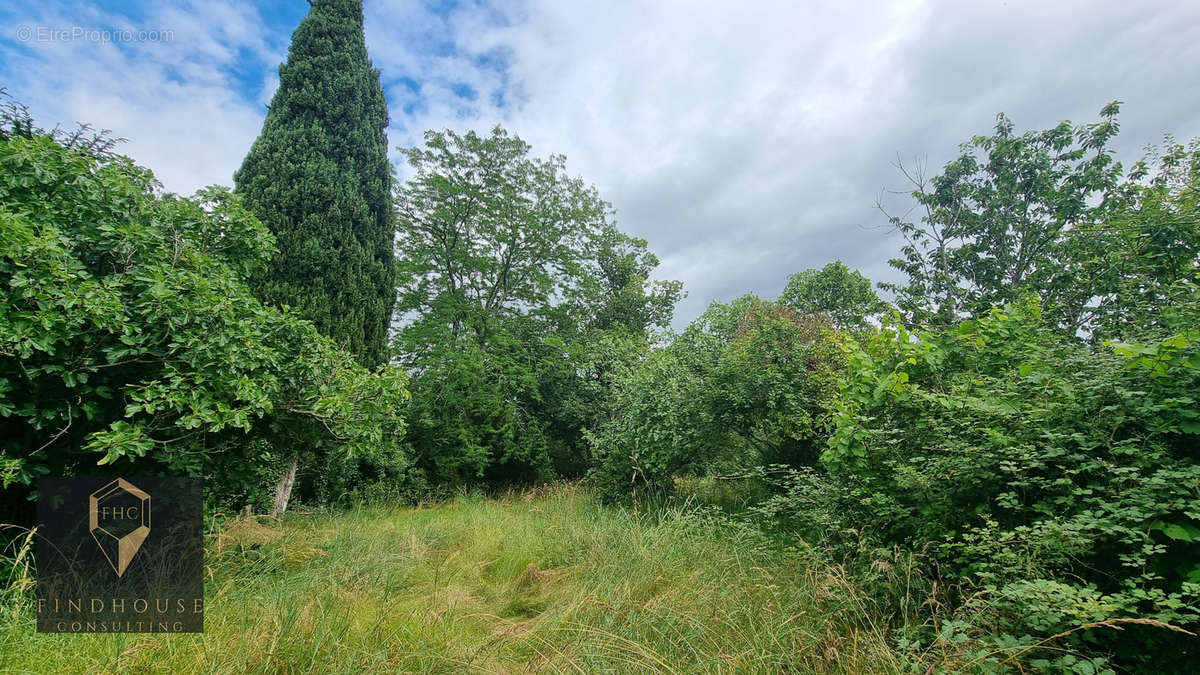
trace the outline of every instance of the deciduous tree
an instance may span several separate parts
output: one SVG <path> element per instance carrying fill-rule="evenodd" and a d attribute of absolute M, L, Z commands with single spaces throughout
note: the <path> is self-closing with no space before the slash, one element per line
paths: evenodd
<path fill-rule="evenodd" d="M 820 269 L 809 269 L 790 276 L 787 285 L 779 298 L 780 302 L 803 313 L 827 315 L 837 327 L 846 330 L 863 330 L 869 326 L 869 319 L 881 313 L 886 307 L 872 288 L 870 280 L 857 271 L 849 268 L 839 260 L 830 263 Z"/>
<path fill-rule="evenodd" d="M 414 371 L 414 414 L 409 437 L 432 472 L 462 478 L 528 478 L 548 473 L 551 462 L 563 473 L 581 473 L 585 467 L 582 428 L 595 418 L 610 384 L 615 361 L 631 358 L 648 348 L 650 329 L 667 326 L 680 290 L 678 282 L 655 282 L 648 278 L 657 262 L 643 241 L 620 233 L 611 222 L 612 209 L 592 187 L 566 174 L 564 157 L 532 158 L 529 145 L 498 127 L 488 135 L 427 132 L 425 146 L 404 150 L 416 174 L 398 192 L 399 307 L 404 321 L 396 342 L 397 357 Z"/>
<path fill-rule="evenodd" d="M 1103 217 L 1106 197 L 1119 185 L 1123 169 L 1113 158 L 1108 143 L 1118 130 L 1119 101 L 1104 106 L 1099 122 L 1075 126 L 1066 121 L 1049 130 L 1015 134 L 1013 122 L 1000 113 L 992 136 L 978 136 L 961 146 L 961 156 L 945 165 L 942 174 L 928 181 L 919 168 L 905 173 L 917 188 L 911 193 L 924 213 L 919 223 L 889 216 L 890 223 L 905 239 L 901 257 L 889 262 L 908 276 L 907 282 L 881 285 L 896 293 L 896 302 L 914 322 L 949 322 L 966 315 L 979 315 L 1030 292 L 1040 295 L 1050 309 L 1048 318 L 1072 332 L 1081 326 L 1081 308 L 1095 292 L 1088 279 L 1080 279 L 1071 268 L 1075 256 L 1074 235 L 1085 232 Z"/>

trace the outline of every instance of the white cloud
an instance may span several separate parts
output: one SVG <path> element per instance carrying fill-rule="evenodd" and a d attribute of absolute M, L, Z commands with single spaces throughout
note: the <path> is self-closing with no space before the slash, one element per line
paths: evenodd
<path fill-rule="evenodd" d="M 36 6 L 18 21 L 20 25 L 68 28 L 74 26 L 99 29 L 171 30 L 170 39 L 119 44 L 77 39 L 27 42 L 28 51 L 9 50 L 3 71 L 9 94 L 28 105 L 41 123 L 70 125 L 85 121 L 129 140 L 120 150 L 151 169 L 168 190 L 188 193 L 210 183 L 231 184 L 232 175 L 261 126 L 263 112 L 259 103 L 243 99 L 230 73 L 242 61 L 279 61 L 284 55 L 268 47 L 257 12 L 233 1 L 157 6 L 135 25 L 126 17 L 91 8 L 52 3 Z M 9 25 L 3 29 L 11 36 L 17 28 Z"/>
<path fill-rule="evenodd" d="M 595 184 L 616 205 L 623 228 L 648 239 L 663 261 L 662 276 L 682 278 L 692 294 L 677 313 L 686 322 L 712 299 L 729 299 L 748 291 L 776 295 L 790 273 L 840 258 L 878 280 L 896 277 L 885 261 L 899 249 L 872 205 L 882 187 L 905 188 L 892 161 L 927 153 L 936 171 L 970 135 L 988 132 L 997 111 L 1008 111 L 1020 128 L 1043 128 L 1065 118 L 1091 122 L 1105 102 L 1118 97 L 1126 101 L 1120 149 L 1126 158 L 1167 130 L 1186 138 L 1200 133 L 1200 95 L 1184 89 L 1200 72 L 1200 5 L 1143 7 L 1111 3 L 730 3 L 536 0 L 502 26 L 481 26 L 466 12 L 451 21 L 459 47 L 473 54 L 502 47 L 511 53 L 511 76 L 527 98 L 515 111 L 483 107 L 471 122 L 478 128 L 499 119 L 534 145 L 536 153 L 566 153 L 569 168 Z M 432 107 L 418 127 L 464 126 L 441 108 Z"/>
<path fill-rule="evenodd" d="M 662 260 L 662 277 L 682 279 L 691 295 L 678 312 L 679 323 L 692 319 L 710 299 L 729 299 L 748 291 L 776 295 L 790 273 L 840 258 L 877 280 L 896 277 L 885 263 L 899 248 L 871 206 L 882 187 L 905 188 L 891 162 L 927 153 L 934 173 L 970 135 L 989 132 L 995 112 L 1008 112 L 1019 128 L 1044 128 L 1065 118 L 1092 122 L 1105 101 L 1125 100 L 1118 149 L 1125 160 L 1166 131 L 1186 139 L 1200 134 L 1200 91 L 1188 86 L 1200 77 L 1200 3 L 1142 5 L 1112 2 L 854 3 L 530 0 L 521 4 L 465 4 L 445 17 L 407 0 L 366 0 L 366 30 L 370 54 L 382 74 L 392 108 L 391 145 L 417 144 L 426 128 L 486 129 L 498 121 L 533 144 L 536 154 L 566 153 L 569 170 L 594 183 L 615 206 L 623 229 L 647 238 Z M 146 22 L 176 29 L 175 41 L 126 49 L 90 44 L 39 45 L 32 58 L 7 56 L 2 68 L 11 91 L 46 119 L 90 121 L 131 139 L 127 152 L 154 169 L 170 189 L 186 191 L 210 182 L 229 182 L 260 125 L 291 30 L 267 36 L 257 12 L 231 0 L 200 4 L 163 3 Z M 81 11 L 50 3 L 32 20 L 81 22 Z M 254 62 L 262 73 L 245 94 L 229 73 Z M 483 55 L 503 55 L 507 70 L 479 66 Z M 456 84 L 468 85 L 479 97 L 466 102 L 453 92 Z M 403 76 L 422 82 L 420 95 L 406 94 Z M 89 10 L 88 22 L 116 21 L 99 10 Z"/>

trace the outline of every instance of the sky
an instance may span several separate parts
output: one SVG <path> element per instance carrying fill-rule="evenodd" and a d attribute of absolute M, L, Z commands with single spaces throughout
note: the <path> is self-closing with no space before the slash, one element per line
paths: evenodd
<path fill-rule="evenodd" d="M 1002 111 L 1022 130 L 1096 121 L 1105 102 L 1123 101 L 1115 153 L 1127 166 L 1167 133 L 1183 141 L 1200 135 L 1200 2 L 1006 1 L 993 0 L 871 3 L 798 1 L 590 0 L 433 1 L 365 0 L 366 43 L 389 100 L 389 147 L 418 145 L 425 129 L 486 130 L 499 123 L 531 144 L 535 155 L 565 154 L 569 172 L 594 185 L 615 208 L 621 229 L 644 238 L 661 260 L 658 277 L 683 281 L 688 296 L 677 309 L 675 326 L 685 325 L 714 300 L 726 301 L 749 292 L 775 298 L 791 274 L 839 259 L 876 281 L 899 280 L 887 262 L 902 244 L 876 206 L 881 197 L 889 212 L 904 214 L 911 206 L 910 187 L 896 165 L 923 162 L 930 176 L 955 156 L 960 142 L 990 131 Z M 29 107 L 42 126 L 87 122 L 127 139 L 121 150 L 152 170 L 168 190 L 187 194 L 210 183 L 228 184 L 260 128 L 293 32 L 309 8 L 306 0 L 107 0 L 9 0 L 0 7 L 0 86 Z M 408 175 L 398 152 L 392 151 L 401 179 Z"/>

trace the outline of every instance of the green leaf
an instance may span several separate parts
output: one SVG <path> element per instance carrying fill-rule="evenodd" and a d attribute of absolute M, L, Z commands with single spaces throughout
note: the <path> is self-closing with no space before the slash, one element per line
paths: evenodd
<path fill-rule="evenodd" d="M 1160 528 L 1164 535 L 1175 540 L 1189 542 L 1200 541 L 1200 529 L 1190 524 L 1182 523 L 1167 523 Z"/>

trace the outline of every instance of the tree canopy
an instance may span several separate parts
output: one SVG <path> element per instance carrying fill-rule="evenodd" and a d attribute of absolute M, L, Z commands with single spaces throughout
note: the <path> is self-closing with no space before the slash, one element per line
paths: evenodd
<path fill-rule="evenodd" d="M 829 317 L 837 327 L 846 330 L 863 330 L 869 326 L 868 320 L 882 312 L 886 307 L 872 288 L 871 281 L 839 260 L 830 263 L 820 269 L 810 269 L 791 275 L 778 301 L 801 312 L 811 314 L 823 314 Z"/>
<path fill-rule="evenodd" d="M 1118 132 L 1119 101 L 1103 107 L 1100 122 L 1075 126 L 1066 121 L 1051 129 L 1015 134 L 1013 122 L 1000 113 L 992 136 L 977 136 L 961 146 L 961 155 L 944 167 L 943 173 L 929 180 L 918 170 L 905 173 L 917 188 L 911 193 L 924 213 L 918 224 L 891 217 L 891 225 L 905 237 L 902 256 L 889 262 L 908 277 L 907 283 L 883 285 L 896 293 L 897 305 L 916 321 L 935 319 L 947 322 L 961 315 L 973 315 L 1013 300 L 1030 291 L 1041 294 L 1065 329 L 1080 328 L 1082 309 L 1095 290 L 1071 272 L 1079 243 L 1103 216 L 1106 196 L 1119 184 L 1122 168 L 1113 160 L 1108 141 Z"/>
<path fill-rule="evenodd" d="M 395 368 L 373 375 L 293 312 L 264 306 L 251 293 L 244 279 L 262 266 L 273 250 L 272 234 L 225 188 L 207 188 L 191 199 L 159 194 L 152 174 L 120 155 L 105 160 L 64 146 L 46 134 L 0 140 L 0 394 L 0 479 L 27 486 L 36 476 L 89 474 L 100 465 L 219 478 L 209 487 L 213 495 L 236 494 L 266 465 L 286 447 L 287 435 L 304 437 L 309 445 L 342 454 L 395 454 L 403 427 L 402 409 L 407 397 L 404 374 Z"/>
<path fill-rule="evenodd" d="M 257 296 L 268 304 L 292 306 L 367 366 L 372 368 L 387 360 L 388 335 L 394 302 L 393 240 L 395 228 L 390 201 L 391 172 L 386 143 L 387 109 L 378 71 L 372 67 L 365 48 L 361 0 L 316 0 L 293 36 L 286 63 L 279 68 L 280 86 L 273 96 L 263 128 L 233 179 L 245 204 L 274 234 L 279 251 L 252 281 Z"/>

